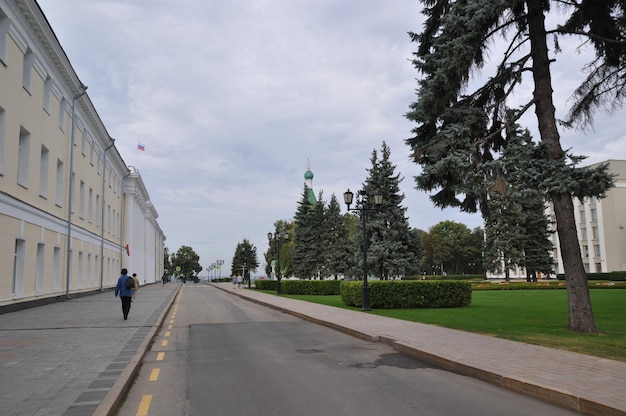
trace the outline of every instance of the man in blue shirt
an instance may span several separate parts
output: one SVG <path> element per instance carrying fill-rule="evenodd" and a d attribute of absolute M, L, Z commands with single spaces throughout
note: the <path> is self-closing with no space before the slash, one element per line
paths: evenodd
<path fill-rule="evenodd" d="M 132 296 L 132 289 L 134 286 L 134 281 L 132 285 L 127 285 L 131 287 L 131 288 L 127 288 L 126 280 L 133 278 L 129 277 L 126 268 L 121 269 L 121 275 L 118 280 L 115 290 L 115 296 L 117 297 L 119 293 L 121 301 L 124 320 L 127 320 L 129 311 L 131 306 Z"/>

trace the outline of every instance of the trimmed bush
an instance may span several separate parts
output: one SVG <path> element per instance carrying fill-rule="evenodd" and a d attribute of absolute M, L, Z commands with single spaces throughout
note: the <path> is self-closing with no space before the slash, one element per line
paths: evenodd
<path fill-rule="evenodd" d="M 305 295 L 336 295 L 340 294 L 340 288 L 341 280 L 287 280 L 282 283 L 283 294 Z"/>
<path fill-rule="evenodd" d="M 464 280 L 462 281 L 471 280 L 486 280 L 486 274 L 467 274 L 465 275 L 424 275 L 406 276 L 402 277 L 402 280 L 412 280 L 410 281 L 417 280 Z"/>
<path fill-rule="evenodd" d="M 258 279 L 254 281 L 255 287 L 257 289 L 262 290 L 266 290 L 268 291 L 273 290 L 273 291 L 277 290 L 277 281 L 275 280 L 264 280 L 266 279 L 260 280 Z"/>
<path fill-rule="evenodd" d="M 587 280 L 596 280 L 617 281 L 626 281 L 626 271 L 614 271 L 609 273 L 587 273 Z M 557 280 L 565 280 L 565 274 L 557 274 Z"/>
<path fill-rule="evenodd" d="M 443 308 L 468 306 L 471 302 L 471 286 L 470 282 L 450 281 L 369 281 L 371 307 L 379 309 L 424 308 Z M 343 282 L 340 287 L 342 299 L 347 306 L 362 307 L 362 282 Z"/>

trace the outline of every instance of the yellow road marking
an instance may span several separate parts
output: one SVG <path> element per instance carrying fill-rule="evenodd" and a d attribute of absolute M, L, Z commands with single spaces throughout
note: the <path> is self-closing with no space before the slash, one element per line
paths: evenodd
<path fill-rule="evenodd" d="M 149 408 L 151 403 L 152 395 L 143 395 L 138 410 L 136 414 L 138 416 L 147 416 L 148 414 Z"/>
<path fill-rule="evenodd" d="M 159 352 L 157 355 L 157 356 L 156 360 L 158 361 L 162 361 L 164 358 L 165 353 L 163 352 Z"/>
<path fill-rule="evenodd" d="M 166 337 L 169 337 L 171 333 L 170 331 L 166 331 L 165 334 Z"/>
<path fill-rule="evenodd" d="M 168 329 L 170 329 L 171 330 L 173 326 L 172 325 L 168 325 Z"/>
<path fill-rule="evenodd" d="M 166 347 L 168 344 L 168 340 L 163 340 L 161 344 L 161 346 Z"/>
<path fill-rule="evenodd" d="M 159 368 L 156 368 L 152 369 L 149 379 L 149 381 L 157 381 L 160 373 L 160 369 Z"/>

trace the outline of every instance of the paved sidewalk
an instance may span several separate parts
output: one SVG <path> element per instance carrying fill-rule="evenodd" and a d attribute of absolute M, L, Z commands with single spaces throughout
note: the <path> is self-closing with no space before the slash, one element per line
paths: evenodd
<path fill-rule="evenodd" d="M 385 342 L 397 350 L 454 372 L 470 376 L 589 415 L 626 415 L 626 363 L 580 354 L 434 326 L 382 317 L 363 312 L 330 307 L 286 298 L 247 289 L 235 289 L 227 282 L 213 285 L 238 296 L 319 324 L 325 325 L 367 340 Z"/>
<path fill-rule="evenodd" d="M 137 293 L 137 301 L 132 303 L 128 321 L 123 320 L 120 300 L 110 291 L 0 315 L 0 392 L 1 414 L 5 416 L 41 416 L 108 415 L 123 396 L 144 354 L 175 297 L 179 286 L 175 284 L 142 286 Z"/>

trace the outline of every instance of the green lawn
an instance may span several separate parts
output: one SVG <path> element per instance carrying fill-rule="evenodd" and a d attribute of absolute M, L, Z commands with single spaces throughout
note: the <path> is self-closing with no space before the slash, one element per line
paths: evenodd
<path fill-rule="evenodd" d="M 589 335 L 574 333 L 565 329 L 568 319 L 566 290 L 522 290 L 500 291 L 472 291 L 472 305 L 462 308 L 438 309 L 414 309 L 374 310 L 367 313 L 452 328 L 514 340 L 618 360 L 626 362 L 626 290 L 590 289 L 595 320 L 600 331 L 600 335 Z M 345 306 L 339 296 L 300 296 L 291 295 L 287 297 L 355 310 L 359 309 Z"/>

